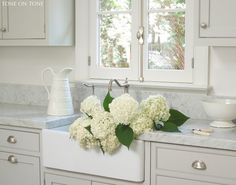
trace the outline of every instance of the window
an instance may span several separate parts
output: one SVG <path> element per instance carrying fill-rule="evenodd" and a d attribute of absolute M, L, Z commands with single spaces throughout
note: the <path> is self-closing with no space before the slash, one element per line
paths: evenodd
<path fill-rule="evenodd" d="M 99 79 L 108 79 L 112 78 L 125 79 L 127 76 L 129 80 L 157 81 L 164 82 L 183 82 L 192 83 L 192 77 L 193 39 L 192 29 L 193 15 L 191 14 L 193 7 L 190 0 L 90 0 L 90 35 L 90 47 L 91 65 L 89 71 L 90 78 Z"/>

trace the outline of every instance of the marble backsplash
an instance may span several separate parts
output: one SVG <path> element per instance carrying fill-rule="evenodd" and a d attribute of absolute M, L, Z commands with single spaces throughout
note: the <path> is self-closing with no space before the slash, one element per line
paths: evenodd
<path fill-rule="evenodd" d="M 201 100 L 207 96 L 201 93 L 193 92 L 182 92 L 184 91 L 179 92 L 160 90 L 157 89 L 135 88 L 130 87 L 129 93 L 140 102 L 141 100 L 146 98 L 150 95 L 160 94 L 166 97 L 169 103 L 170 107 L 175 108 L 183 112 L 190 117 L 196 119 L 208 119 L 205 113 L 201 104 Z M 34 105 L 47 106 L 48 99 L 47 98 L 47 94 L 43 86 L 25 85 L 4 84 L 0 84 L 0 102 L 3 103 L 24 104 L 29 105 Z M 80 103 L 83 99 L 92 94 L 92 90 L 84 86 L 79 82 L 71 88 L 74 103 L 75 111 L 78 111 Z M 99 86 L 95 87 L 95 93 L 99 98 L 103 99 L 107 92 L 107 86 Z M 112 94 L 114 97 L 119 95 L 123 93 L 123 89 L 113 88 Z"/>

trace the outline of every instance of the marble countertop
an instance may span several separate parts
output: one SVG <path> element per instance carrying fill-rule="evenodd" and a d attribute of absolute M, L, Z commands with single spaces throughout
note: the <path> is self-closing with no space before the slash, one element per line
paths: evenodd
<path fill-rule="evenodd" d="M 46 107 L 38 106 L 21 105 L 11 104 L 6 104 L 0 103 L 0 125 L 23 127 L 41 129 L 48 128 L 48 129 L 70 124 L 79 116 L 76 114 L 69 116 L 48 116 L 46 113 L 47 109 Z"/>
<path fill-rule="evenodd" d="M 146 133 L 140 136 L 138 139 L 147 141 L 174 144 L 192 146 L 209 148 L 220 149 L 235 151 L 236 151 L 236 128 L 230 128 L 226 129 L 218 128 L 213 128 L 209 126 L 210 121 L 202 120 L 197 120 L 189 119 L 185 124 L 180 127 L 181 133 L 173 133 L 167 132 L 157 131 Z M 212 128 L 213 130 L 213 134 L 212 132 L 210 136 L 205 136 L 197 135 L 192 133 L 192 129 L 202 129 L 204 128 Z M 53 130 L 61 132 L 68 132 L 69 126 L 67 126 L 69 125 L 61 127 L 55 128 Z"/>
<path fill-rule="evenodd" d="M 189 119 L 185 124 L 180 127 L 181 133 L 175 133 L 163 132 L 157 131 L 144 134 L 138 138 L 140 139 L 148 141 L 158 142 L 165 143 L 177 144 L 195 146 L 220 149 L 232 150 L 236 151 L 236 128 L 214 128 L 209 126 L 210 121 L 202 120 L 195 120 Z M 210 136 L 206 136 L 198 135 L 192 133 L 192 129 L 203 129 L 206 128 L 212 128 L 213 132 Z"/>

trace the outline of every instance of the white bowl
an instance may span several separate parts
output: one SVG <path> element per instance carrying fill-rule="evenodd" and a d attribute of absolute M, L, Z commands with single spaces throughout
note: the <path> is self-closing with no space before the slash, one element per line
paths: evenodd
<path fill-rule="evenodd" d="M 202 103 L 206 113 L 207 113 L 207 115 L 215 121 L 209 124 L 213 127 L 224 128 L 228 128 L 235 127 L 236 125 L 231 121 L 234 120 L 236 117 L 236 100 L 226 99 L 210 99 L 206 100 L 203 100 Z"/>

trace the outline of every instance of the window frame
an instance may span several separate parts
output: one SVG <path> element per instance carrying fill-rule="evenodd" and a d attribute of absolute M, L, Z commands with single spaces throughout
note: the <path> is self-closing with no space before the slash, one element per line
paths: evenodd
<path fill-rule="evenodd" d="M 115 76 L 106 76 L 106 78 L 99 78 L 94 75 L 90 76 L 92 72 L 90 63 L 91 63 L 90 56 L 91 58 L 91 45 L 94 45 L 91 40 L 90 34 L 92 33 L 90 29 L 91 25 L 90 19 L 91 19 L 90 15 L 91 9 L 90 11 L 89 0 L 77 0 L 76 3 L 76 30 L 75 35 L 76 33 L 75 50 L 75 80 L 90 83 L 101 85 L 107 85 L 107 79 L 115 78 Z M 197 46 L 199 47 L 194 46 L 194 66 L 192 75 L 193 79 L 192 83 L 164 82 L 153 81 L 151 82 L 146 81 L 142 82 L 139 78 L 143 71 L 140 71 L 140 64 L 137 65 L 139 69 L 137 74 L 135 80 L 129 79 L 130 83 L 135 86 L 138 87 L 138 86 L 147 88 L 176 89 L 184 90 L 186 87 L 186 90 L 203 91 L 204 89 L 207 90 L 209 83 L 209 59 L 210 51 L 208 46 Z M 196 3 L 194 1 L 194 11 L 199 11 L 196 7 Z M 141 3 L 137 6 L 141 7 Z M 124 77 L 120 78 L 124 80 Z"/>
<path fill-rule="evenodd" d="M 123 79 L 127 78 L 131 80 L 136 80 L 138 75 L 137 76 L 138 70 L 138 66 L 136 61 L 138 61 L 138 56 L 136 52 L 138 48 L 136 36 L 136 31 L 138 28 L 138 23 L 136 19 L 134 22 L 132 18 L 131 33 L 132 36 L 131 41 L 131 58 L 130 67 L 128 68 L 119 68 L 101 67 L 97 65 L 99 61 L 97 60 L 99 59 L 98 52 L 99 48 L 98 33 L 99 35 L 98 27 L 99 23 L 98 18 L 99 13 L 97 10 L 99 9 L 98 0 L 94 3 L 94 0 L 89 0 L 89 4 L 90 10 L 89 14 L 90 16 L 90 27 L 89 31 L 90 35 L 90 50 L 91 64 L 89 70 L 89 77 L 92 79 L 110 79 L 112 78 Z M 138 16 L 138 11 L 137 13 L 138 5 L 134 2 L 138 0 L 132 0 L 133 5 L 134 5 L 131 10 L 131 16 L 133 17 Z M 114 13 L 116 12 L 110 11 Z"/>
<path fill-rule="evenodd" d="M 193 10 L 193 1 L 191 0 L 186 0 L 185 21 L 185 41 L 186 45 L 185 50 L 185 63 L 184 70 L 173 70 L 167 69 L 169 70 L 161 69 L 148 69 L 148 39 L 145 39 L 143 53 L 143 77 L 145 81 L 171 82 L 180 83 L 192 83 L 193 81 L 193 74 L 192 61 L 194 57 L 194 48 L 193 44 L 194 40 L 193 31 Z M 148 5 L 148 1 L 144 1 L 147 3 L 143 3 L 143 24 L 146 29 L 145 30 L 146 34 L 144 35 L 147 36 L 148 34 L 148 18 L 149 14 Z"/>

